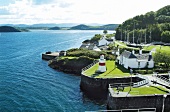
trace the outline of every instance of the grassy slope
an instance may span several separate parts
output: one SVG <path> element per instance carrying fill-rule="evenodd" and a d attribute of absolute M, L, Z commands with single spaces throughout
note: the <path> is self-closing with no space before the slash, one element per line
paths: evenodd
<path fill-rule="evenodd" d="M 170 54 L 170 46 L 166 46 L 154 45 L 150 45 L 152 46 L 144 47 L 145 50 L 152 50 L 154 47 L 158 52 L 160 50 L 165 52 L 169 52 Z"/>
<path fill-rule="evenodd" d="M 95 73 L 95 72 L 98 68 L 98 64 L 96 64 L 92 67 L 83 73 L 85 73 L 85 75 L 97 78 L 108 78 L 117 77 L 121 77 L 130 76 L 129 71 L 125 69 L 121 66 L 117 66 L 116 68 L 115 63 L 114 61 L 106 61 L 107 71 L 103 73 L 99 74 L 100 73 Z"/>
<path fill-rule="evenodd" d="M 132 89 L 130 93 L 132 95 L 147 95 L 160 94 L 164 94 L 168 93 L 168 90 L 164 88 L 161 86 L 149 86 L 151 87 L 143 86 L 145 87 L 133 88 Z M 129 92 L 130 88 L 131 87 L 126 87 L 123 92 Z M 115 87 L 114 90 L 115 91 L 117 91 Z"/>

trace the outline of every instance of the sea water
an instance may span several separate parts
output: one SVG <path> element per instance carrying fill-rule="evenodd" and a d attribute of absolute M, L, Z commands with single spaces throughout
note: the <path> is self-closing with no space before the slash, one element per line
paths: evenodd
<path fill-rule="evenodd" d="M 88 111 L 101 110 L 106 109 L 106 106 L 98 103 L 87 98 L 81 91 L 79 86 L 80 82 L 80 76 L 76 76 L 72 74 L 66 74 L 53 69 L 48 66 L 48 62 L 41 59 L 41 54 L 47 51 L 57 51 L 66 50 L 72 48 L 76 48 L 80 47 L 82 41 L 92 38 L 96 34 L 102 34 L 102 31 L 94 31 L 60 30 L 56 31 L 40 30 L 33 30 L 29 32 L 11 33 L 1 33 L 0 38 L 0 112 L 53 112 L 81 112 Z"/>

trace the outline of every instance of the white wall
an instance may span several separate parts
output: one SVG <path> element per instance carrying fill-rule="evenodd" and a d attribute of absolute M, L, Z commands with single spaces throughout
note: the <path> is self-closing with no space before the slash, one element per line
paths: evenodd
<path fill-rule="evenodd" d="M 150 62 L 149 60 L 149 64 L 148 68 L 153 68 L 154 66 L 154 61 L 152 59 Z"/>
<path fill-rule="evenodd" d="M 128 63 L 130 68 L 138 68 L 138 63 L 136 59 L 132 58 L 133 59 L 128 59 Z"/>
<path fill-rule="evenodd" d="M 105 38 L 101 38 L 103 39 L 99 40 L 99 45 L 98 46 L 108 45 L 109 43 Z"/>

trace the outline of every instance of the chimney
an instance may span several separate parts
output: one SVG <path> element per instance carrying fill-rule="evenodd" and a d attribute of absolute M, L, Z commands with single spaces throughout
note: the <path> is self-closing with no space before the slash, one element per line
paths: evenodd
<path fill-rule="evenodd" d="M 142 53 L 142 49 L 140 49 L 139 52 L 140 56 Z"/>
<path fill-rule="evenodd" d="M 135 54 L 135 52 L 136 51 L 132 50 L 132 54 Z"/>

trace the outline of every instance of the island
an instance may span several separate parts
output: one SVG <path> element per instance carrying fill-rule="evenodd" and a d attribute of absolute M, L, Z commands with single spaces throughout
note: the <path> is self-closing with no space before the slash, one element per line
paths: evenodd
<path fill-rule="evenodd" d="M 0 26 L 0 32 L 20 32 L 27 31 L 29 30 L 17 28 L 9 26 Z"/>

